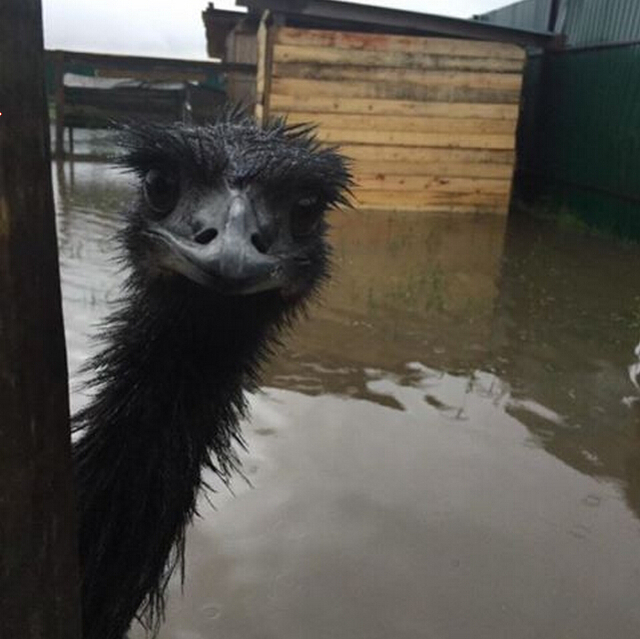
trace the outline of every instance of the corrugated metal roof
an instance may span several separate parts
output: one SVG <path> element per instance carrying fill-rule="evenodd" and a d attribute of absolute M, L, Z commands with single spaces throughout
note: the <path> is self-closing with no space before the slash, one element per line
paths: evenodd
<path fill-rule="evenodd" d="M 567 46 L 580 46 L 603 43 L 626 42 L 640 40 L 640 2 L 636 0 L 560 0 L 556 32 L 561 32 L 567 35 Z M 498 25 L 521 29 L 546 30 L 551 6 L 551 0 L 523 0 L 479 16 L 479 20 Z"/>
<path fill-rule="evenodd" d="M 549 15 L 551 4 L 551 0 L 523 0 L 512 4 L 478 16 L 477 19 L 488 23 L 522 29 L 542 31 L 546 31 L 548 26 Z"/>
<path fill-rule="evenodd" d="M 608 42 L 622 42 L 640 39 L 640 2 L 636 0 L 565 0 L 566 8 L 566 16 L 563 31 L 568 35 L 568 46 L 576 46 Z"/>

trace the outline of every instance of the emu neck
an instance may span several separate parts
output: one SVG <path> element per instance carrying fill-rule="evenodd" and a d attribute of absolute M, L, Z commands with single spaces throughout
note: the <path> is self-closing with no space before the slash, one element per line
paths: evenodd
<path fill-rule="evenodd" d="M 85 432 L 74 448 L 80 515 L 80 553 L 83 570 L 83 607 L 84 639 L 121 639 L 137 611 L 152 627 L 162 618 L 164 590 L 170 573 L 181 559 L 185 527 L 194 516 L 197 493 L 202 483 L 202 469 L 209 466 L 225 480 L 235 465 L 232 442 L 239 439 L 237 423 L 244 409 L 243 388 L 254 385 L 258 366 L 285 313 L 281 299 L 274 294 L 241 298 L 217 298 L 189 282 L 158 281 L 148 288 L 130 284 L 129 299 L 107 325 L 105 350 L 92 362 L 98 379 L 95 399 L 76 418 L 77 427 Z"/>

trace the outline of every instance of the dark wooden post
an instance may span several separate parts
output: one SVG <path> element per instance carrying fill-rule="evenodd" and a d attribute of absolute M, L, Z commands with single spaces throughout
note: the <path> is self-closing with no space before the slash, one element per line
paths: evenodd
<path fill-rule="evenodd" d="M 67 376 L 51 182 L 48 120 L 45 97 L 41 5 L 40 0 L 1 0 L 0 5 L 0 231 L 0 637 L 10 639 L 76 639 L 80 638 L 78 571 L 70 451 Z"/>
<path fill-rule="evenodd" d="M 54 56 L 55 112 L 55 155 L 58 160 L 64 159 L 64 128 L 65 124 L 64 119 L 65 102 L 64 85 L 64 51 L 57 51 Z"/>

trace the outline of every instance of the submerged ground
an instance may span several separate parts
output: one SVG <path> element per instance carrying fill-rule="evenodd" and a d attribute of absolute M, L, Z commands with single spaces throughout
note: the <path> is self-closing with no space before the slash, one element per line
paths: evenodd
<path fill-rule="evenodd" d="M 244 426 L 249 450 L 243 457 L 248 483 L 238 477 L 232 497 L 225 489 L 212 497 L 216 511 L 203 499 L 200 518 L 189 532 L 184 593 L 175 581 L 161 639 L 363 639 L 632 638 L 640 627 L 640 410 L 628 373 L 640 335 L 640 253 L 637 245 L 560 230 L 539 221 L 352 212 L 333 215 L 336 274 L 323 299 L 266 372 L 264 393 L 251 397 L 252 420 Z M 76 409 L 86 398 L 77 388 L 79 366 L 95 348 L 90 338 L 98 321 L 117 298 L 121 275 L 112 259 L 121 210 L 132 193 L 128 178 L 97 162 L 54 167 L 69 364 L 75 385 L 72 402 Z"/>

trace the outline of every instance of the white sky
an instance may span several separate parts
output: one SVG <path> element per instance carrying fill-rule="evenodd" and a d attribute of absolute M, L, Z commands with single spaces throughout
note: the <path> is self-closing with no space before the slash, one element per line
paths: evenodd
<path fill-rule="evenodd" d="M 204 27 L 201 18 L 201 12 L 206 8 L 207 0 L 103 0 L 99 2 L 88 0 L 43 0 L 45 47 L 52 49 L 64 49 L 95 52 L 200 59 L 206 59 L 206 47 Z M 508 4 L 513 0 L 352 0 L 361 4 L 371 4 L 415 11 L 467 18 L 474 14 L 481 13 Z M 215 8 L 239 10 L 235 5 L 235 0 L 215 0 Z"/>

